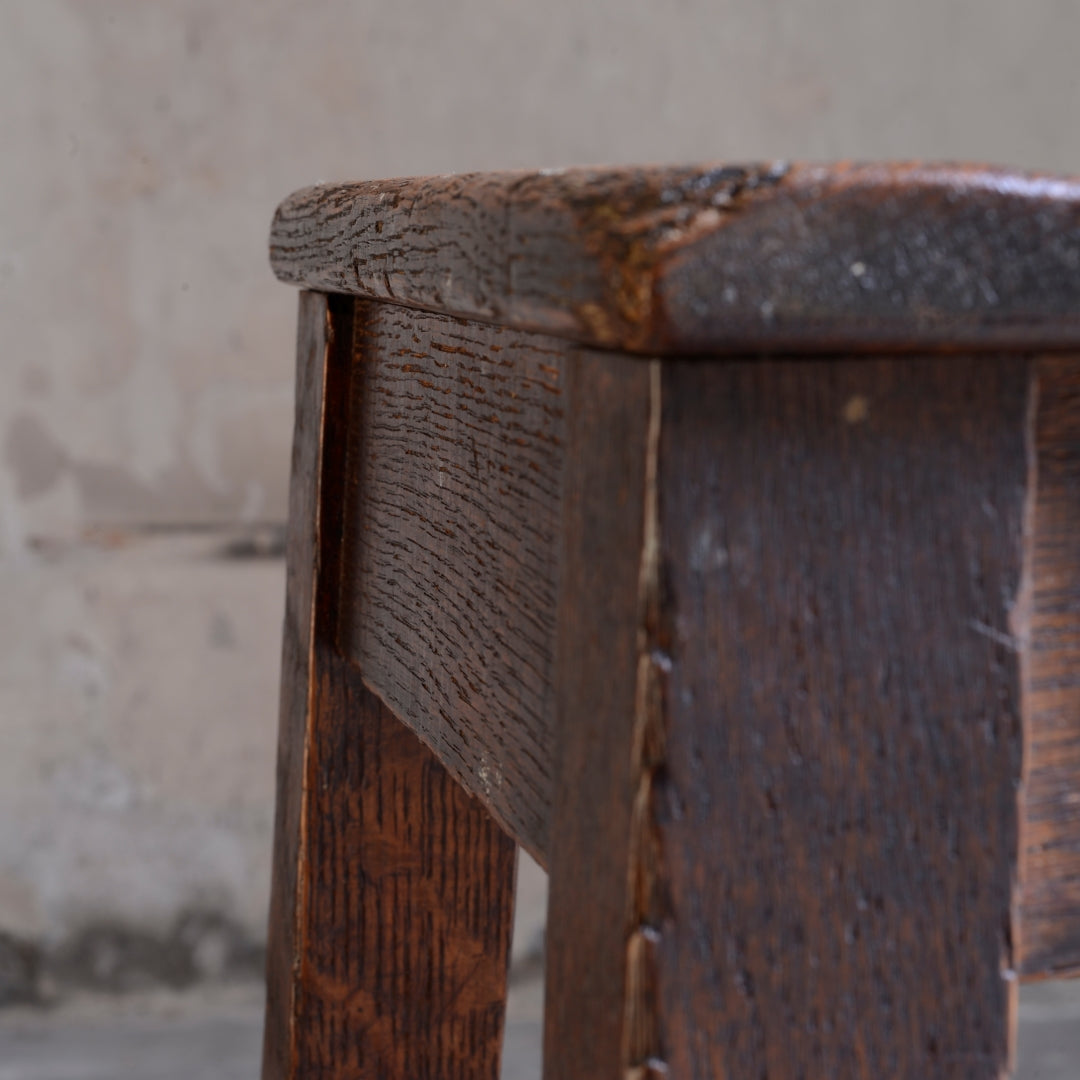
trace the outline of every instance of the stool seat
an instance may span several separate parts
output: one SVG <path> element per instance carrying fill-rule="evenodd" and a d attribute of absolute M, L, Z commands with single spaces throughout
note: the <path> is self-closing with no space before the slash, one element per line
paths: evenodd
<path fill-rule="evenodd" d="M 1080 267 L 1080 182 L 986 168 L 924 165 L 815 166 L 773 165 L 487 173 L 316 186 L 294 193 L 277 211 L 271 234 L 271 262 L 279 279 L 308 288 L 360 296 L 569 338 L 583 344 L 650 354 L 710 354 L 759 349 L 805 351 L 1071 345 L 1078 332 L 1077 284 Z"/>

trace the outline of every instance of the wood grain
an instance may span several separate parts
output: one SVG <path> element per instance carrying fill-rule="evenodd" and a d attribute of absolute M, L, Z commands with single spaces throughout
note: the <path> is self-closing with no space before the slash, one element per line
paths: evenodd
<path fill-rule="evenodd" d="M 815 1075 L 995 1078 L 1009 1065 L 1015 981 L 1078 969 L 1080 704 L 1074 688 L 1080 604 L 1080 361 L 1070 356 L 991 355 L 876 359 L 661 361 L 575 348 L 560 339 L 348 298 L 302 295 L 264 1078 L 316 1075 L 369 1078 L 497 1076 L 510 931 L 514 848 L 486 810 L 552 869 L 544 1075 L 561 1080 L 767 1074 L 773 1080 Z"/>
<path fill-rule="evenodd" d="M 336 646 L 352 354 L 353 303 L 345 298 L 302 298 L 297 403 L 288 549 L 288 583 L 273 893 L 271 912 L 264 1080 L 295 1080 L 316 1075 L 371 1080 L 407 1080 L 436 1076 L 459 1080 L 498 1076 L 512 916 L 515 846 L 411 731 L 364 687 L 360 671 L 339 654 Z"/>
<path fill-rule="evenodd" d="M 328 297 L 304 291 L 299 298 L 295 408 L 286 549 L 286 591 L 278 742 L 273 866 L 267 954 L 267 997 L 263 1066 L 263 1080 L 283 1080 L 291 1076 L 297 1036 L 294 969 L 302 942 L 300 899 L 305 808 L 303 782 L 309 722 L 318 541 L 319 485 L 321 476 L 324 385 L 328 355 L 335 336 Z M 350 305 L 333 304 L 339 320 L 351 325 Z"/>
<path fill-rule="evenodd" d="M 487 173 L 328 185 L 299 191 L 280 205 L 271 230 L 271 262 L 281 280 L 570 338 L 583 343 L 646 353 L 709 354 L 782 349 L 793 350 L 1057 347 L 1080 344 L 1080 182 L 985 168 L 913 165 L 828 166 L 782 165 L 554 170 L 538 173 Z"/>
<path fill-rule="evenodd" d="M 298 959 L 296 1056 L 291 1079 L 326 1076 L 342 1080 L 412 1080 L 425 1077 L 453 1080 L 498 1080 L 512 920 L 516 847 L 473 798 L 467 795 L 417 737 L 363 686 L 355 668 L 331 653 L 319 667 L 319 715 L 310 748 L 305 930 Z"/>
<path fill-rule="evenodd" d="M 555 664 L 558 597 L 584 597 L 583 585 L 560 584 L 558 550 L 569 524 L 570 503 L 564 501 L 568 412 L 566 385 L 572 371 L 593 366 L 606 372 L 612 356 L 571 348 L 558 339 L 361 301 L 357 305 L 347 473 L 350 479 L 344 506 L 340 644 L 371 688 L 432 747 L 452 773 L 543 866 L 551 865 L 555 793 Z M 1035 557 L 1032 656 L 1041 690 L 1029 698 L 1029 766 L 1022 796 L 1026 855 L 1021 868 L 1023 932 L 1017 962 L 1023 978 L 1075 969 L 1079 919 L 1075 794 L 1080 778 L 1075 752 L 1080 701 L 1073 701 L 1068 672 L 1077 662 L 1071 631 L 1072 594 L 1080 587 L 1080 566 L 1074 565 L 1073 473 L 1080 469 L 1067 360 L 1043 360 L 1037 481 L 1039 536 Z M 602 408 L 593 401 L 582 420 L 606 446 Z M 643 363 L 624 358 L 637 371 Z"/>
<path fill-rule="evenodd" d="M 341 601 L 340 647 L 360 665 L 366 682 L 411 726 L 518 841 L 543 863 L 549 847 L 551 723 L 554 691 L 553 666 L 564 443 L 564 375 L 570 347 L 561 340 L 413 312 L 390 305 L 359 302 L 357 306 Z"/>
<path fill-rule="evenodd" d="M 1080 360 L 1075 356 L 1046 356 L 1038 360 L 1038 403 L 1035 423 L 1037 483 L 1032 542 L 1032 588 L 1027 677 L 1021 871 L 1021 970 L 1026 976 L 1080 974 Z"/>
<path fill-rule="evenodd" d="M 544 1075 L 551 1080 L 603 1080 L 622 1075 L 628 992 L 627 932 L 632 923 L 629 889 L 635 780 L 632 769 L 637 711 L 638 665 L 646 648 L 646 520 L 651 504 L 647 497 L 652 383 L 657 363 L 631 362 L 620 356 L 600 355 L 572 365 L 570 375 L 571 422 L 567 455 L 566 502 L 559 615 L 556 780 L 546 947 Z"/>
<path fill-rule="evenodd" d="M 902 1077 L 997 1080 L 1010 1069 L 1015 987 L 1012 914 L 1021 755 L 1021 672 L 1017 638 L 1028 469 L 1029 363 L 1022 357 L 954 357 L 932 359 L 670 365 L 665 374 L 658 485 L 665 624 L 671 635 L 661 666 L 662 750 L 649 787 L 658 919 L 648 927 L 657 957 L 656 1054 L 673 1077 Z"/>

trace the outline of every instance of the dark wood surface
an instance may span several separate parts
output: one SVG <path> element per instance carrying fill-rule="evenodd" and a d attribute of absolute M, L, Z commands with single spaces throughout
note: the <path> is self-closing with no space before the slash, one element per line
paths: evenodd
<path fill-rule="evenodd" d="M 366 682 L 431 746 L 454 775 L 479 796 L 504 827 L 542 863 L 549 849 L 555 621 L 565 425 L 565 369 L 571 346 L 561 340 L 358 301 L 347 471 L 350 487 L 345 510 L 340 639 L 343 650 L 358 661 Z"/>
<path fill-rule="evenodd" d="M 305 858 L 303 838 L 304 802 L 303 780 L 308 734 L 318 540 L 318 507 L 322 454 L 322 420 L 326 359 L 333 333 L 327 296 L 301 292 L 299 302 L 295 405 L 286 562 L 286 587 L 277 765 L 273 866 L 267 954 L 267 1006 L 264 1039 L 264 1080 L 284 1080 L 292 1075 L 291 1066 L 295 1054 L 296 1026 L 294 969 L 301 945 L 299 891 Z"/>
<path fill-rule="evenodd" d="M 550 880 L 546 945 L 545 1076 L 554 1080 L 613 1080 L 626 1051 L 628 980 L 642 968 L 627 952 L 628 935 L 635 924 L 634 900 L 629 891 L 635 782 L 632 757 L 638 753 L 638 667 L 647 660 L 649 631 L 646 622 L 652 568 L 646 548 L 648 517 L 655 507 L 649 493 L 651 459 L 655 456 L 647 438 L 655 404 L 655 363 L 629 363 L 620 356 L 592 356 L 569 365 L 569 400 L 572 418 L 568 435 L 566 497 L 557 672 L 558 720 L 553 769 L 556 780 L 549 858 Z"/>
<path fill-rule="evenodd" d="M 1080 973 L 1080 357 L 1045 356 L 1038 361 L 1038 399 L 1035 425 L 1037 486 L 1033 525 L 1027 695 L 1021 865 L 1021 966 L 1025 975 Z"/>
<path fill-rule="evenodd" d="M 355 422 L 351 424 L 342 530 L 340 643 L 372 689 L 432 748 L 452 773 L 543 866 L 551 865 L 553 819 L 557 812 L 554 667 L 558 596 L 589 610 L 584 584 L 560 583 L 558 546 L 571 509 L 563 494 L 567 466 L 567 385 L 574 371 L 592 366 L 607 371 L 614 358 L 513 330 L 359 301 L 353 355 L 356 375 L 348 395 Z M 1074 488 L 1080 453 L 1073 430 L 1076 397 L 1069 375 L 1070 359 L 1043 359 L 1037 472 L 1038 539 L 1033 547 L 1033 632 L 1015 637 L 1018 649 L 1031 649 L 1034 693 L 1028 698 L 1028 777 L 1022 791 L 1025 857 L 1021 866 L 1023 931 L 1016 960 L 1024 978 L 1076 970 L 1080 920 L 1078 810 L 1080 701 L 1074 702 L 1070 676 L 1080 639 L 1071 633 L 1073 596 L 1080 588 L 1072 514 L 1080 499 Z M 593 401 L 584 420 L 602 447 L 609 443 Z M 646 362 L 624 358 L 637 380 Z M 856 396 L 851 408 L 856 423 L 865 404 Z"/>
<path fill-rule="evenodd" d="M 648 795 L 657 844 L 658 1055 L 673 1077 L 903 1077 L 996 1080 L 1008 1073 L 1015 997 L 1013 897 L 1017 854 L 1017 793 L 1021 764 L 1021 671 L 1013 618 L 1023 572 L 1030 367 L 1024 357 L 959 357 L 671 365 L 665 373 L 658 480 L 663 600 L 661 623 L 671 629 L 662 661 L 663 748 Z"/>
<path fill-rule="evenodd" d="M 283 278 L 351 295 L 301 298 L 265 1065 L 265 1079 L 497 1076 L 511 917 L 515 839 L 552 869 L 544 1075 L 555 1078 L 901 1076 L 988 1080 L 1008 1073 L 1017 980 L 1080 972 L 1080 360 L 1066 350 L 1080 342 L 1080 184 L 971 168 L 800 168 L 595 170 L 434 178 L 310 189 L 284 203 L 274 224 L 274 266 Z"/>
<path fill-rule="evenodd" d="M 549 926 L 545 1074 L 551 1077 L 842 1076 L 1000 1077 L 1009 1065 L 1016 982 L 1012 904 L 1018 853 L 1016 798 L 1021 766 L 1021 618 L 1029 473 L 1031 363 L 1023 357 L 662 365 L 593 362 L 570 369 L 563 598 L 560 610 L 558 756 Z"/>
<path fill-rule="evenodd" d="M 289 1076 L 298 1080 L 321 1076 L 367 1080 L 498 1080 L 501 1051 L 513 906 L 515 846 L 478 803 L 458 785 L 425 745 L 361 684 L 358 671 L 332 653 L 320 667 L 317 722 L 310 749 L 310 801 L 302 941 L 296 998 L 296 1058 Z"/>
<path fill-rule="evenodd" d="M 1055 347 L 1080 343 L 1080 182 L 997 170 L 912 164 L 888 166 L 784 166 L 576 169 L 531 173 L 487 173 L 326 185 L 297 192 L 280 206 L 271 231 L 271 262 L 280 279 L 293 283 L 564 336 L 585 343 L 648 353 L 711 354 L 763 349 L 790 350 Z"/>
<path fill-rule="evenodd" d="M 353 303 L 345 298 L 302 297 L 297 393 L 297 424 L 292 476 L 277 820 L 268 966 L 268 1001 L 263 1080 L 295 1080 L 316 1076 L 370 1080 L 407 1080 L 437 1076 L 460 1080 L 498 1076 L 512 917 L 515 847 L 476 800 L 457 784 L 427 747 L 363 685 L 360 671 L 338 653 L 337 640 L 345 455 L 352 373 Z"/>

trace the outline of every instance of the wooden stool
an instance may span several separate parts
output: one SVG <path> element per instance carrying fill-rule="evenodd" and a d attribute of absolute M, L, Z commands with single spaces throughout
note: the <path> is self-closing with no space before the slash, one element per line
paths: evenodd
<path fill-rule="evenodd" d="M 547 1080 L 997 1080 L 1010 1071 L 1017 981 L 1080 971 L 1080 182 L 973 169 L 773 166 L 487 174 L 316 187 L 288 198 L 272 225 L 272 265 L 301 295 L 265 1068 L 265 1080 L 493 1080 L 498 1074 L 517 843 L 550 869 L 545 1065 Z"/>

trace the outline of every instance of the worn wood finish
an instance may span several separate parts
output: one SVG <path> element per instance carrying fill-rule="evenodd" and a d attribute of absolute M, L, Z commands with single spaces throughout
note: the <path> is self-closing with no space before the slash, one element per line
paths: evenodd
<path fill-rule="evenodd" d="M 1017 854 L 1017 793 L 1021 763 L 1021 672 L 1016 636 L 1024 621 L 1021 593 L 1028 466 L 1029 364 L 1023 357 L 956 357 L 933 359 L 671 365 L 665 372 L 658 478 L 665 647 L 658 668 L 661 723 L 649 781 L 649 819 L 655 834 L 651 865 L 657 992 L 655 1052 L 675 1077 L 904 1077 L 997 1080 L 1009 1070 L 1015 987 L 1012 908 Z"/>
<path fill-rule="evenodd" d="M 487 173 L 329 185 L 299 191 L 279 207 L 270 236 L 274 270 L 284 281 L 570 337 L 579 342 L 648 353 L 713 354 L 759 349 L 898 349 L 1074 345 L 1080 338 L 1080 182 L 987 169 L 913 164 L 900 166 L 783 166 L 581 169 L 535 173 Z"/>
<path fill-rule="evenodd" d="M 547 931 L 544 1075 L 551 1080 L 603 1080 L 616 1077 L 623 1054 L 628 968 L 626 941 L 632 920 L 629 884 L 634 790 L 630 759 L 635 742 L 637 675 L 647 641 L 644 574 L 649 573 L 646 539 L 649 430 L 656 362 L 628 362 L 620 356 L 589 356 L 570 366 L 571 424 L 568 443 L 562 593 L 559 615 L 556 781 Z"/>
<path fill-rule="evenodd" d="M 370 686 L 428 743 L 460 782 L 479 797 L 503 826 L 546 867 L 552 862 L 555 806 L 555 663 L 560 530 L 570 528 L 563 493 L 566 447 L 568 365 L 607 367 L 617 357 L 569 348 L 561 340 L 359 300 L 354 346 L 347 498 L 344 509 L 340 644 Z M 1075 969 L 1080 920 L 1074 792 L 1080 785 L 1080 766 L 1075 753 L 1080 707 L 1067 686 L 1069 669 L 1080 661 L 1068 632 L 1071 593 L 1080 587 L 1080 555 L 1075 559 L 1072 476 L 1080 457 L 1072 432 L 1074 398 L 1067 375 L 1071 361 L 1046 359 L 1043 363 L 1037 478 L 1038 514 L 1032 635 L 1033 665 L 1051 664 L 1026 712 L 1031 764 L 1022 794 L 1027 854 L 1021 868 L 1023 926 L 1017 965 L 1025 978 Z M 584 415 L 590 432 L 603 446 L 609 442 L 594 402 Z M 583 586 L 563 583 L 563 597 L 587 611 Z M 640 370 L 644 360 L 618 359 Z"/>
<path fill-rule="evenodd" d="M 560 744 L 549 934 L 546 1075 L 552 1077 L 842 1076 L 999 1077 L 1009 1064 L 1014 993 L 1012 891 L 1016 871 L 1021 679 L 1017 639 L 1027 485 L 1030 366 L 1024 357 L 664 365 L 645 391 L 644 365 L 588 365 L 573 399 L 559 664 Z"/>
<path fill-rule="evenodd" d="M 352 301 L 305 296 L 302 300 L 297 403 L 298 417 L 291 496 L 278 819 L 271 922 L 265 1080 L 322 1076 L 360 1080 L 413 1080 L 417 1077 L 497 1078 L 511 928 L 515 846 L 430 752 L 363 684 L 360 671 L 337 651 L 345 451 L 352 368 Z"/>
<path fill-rule="evenodd" d="M 911 165 L 597 170 L 432 178 L 308 189 L 285 202 L 274 221 L 273 258 L 279 277 L 352 296 L 302 297 L 264 1080 L 496 1076 L 511 915 L 514 837 L 551 869 L 545 1074 L 550 1080 L 847 1076 L 995 1080 L 1009 1069 L 1016 980 L 1080 971 L 1080 368 L 1080 252 L 1080 183 L 984 170 Z"/>
<path fill-rule="evenodd" d="M 1021 971 L 1028 976 L 1080 973 L 1080 358 L 1073 356 L 1045 356 L 1038 361 L 1038 402 L 1035 425 L 1037 454 L 1037 494 L 1033 519 L 1031 619 L 1028 634 L 1025 767 L 1023 792 L 1021 902 Z"/>
<path fill-rule="evenodd" d="M 296 1056 L 292 1076 L 299 1080 L 320 1076 L 366 1080 L 414 1080 L 419 1077 L 498 1080 L 512 919 L 515 847 L 476 801 L 457 784 L 428 749 L 361 682 L 358 671 L 333 653 L 320 665 L 319 716 L 310 746 L 305 936 L 299 957 Z"/>
<path fill-rule="evenodd" d="M 562 340 L 359 301 L 357 311 L 344 542 L 340 638 L 343 650 L 360 665 L 365 681 L 431 746 L 451 772 L 480 798 L 507 830 L 543 863 L 549 848 L 555 619 L 565 426 L 564 373 L 570 346 Z"/>
<path fill-rule="evenodd" d="M 278 744 L 273 872 L 270 905 L 267 962 L 267 1004 L 264 1037 L 263 1080 L 281 1080 L 292 1075 L 296 1036 L 295 987 L 294 971 L 301 945 L 299 895 L 303 872 L 304 775 L 308 727 L 318 541 L 319 489 L 326 362 L 333 333 L 327 296 L 301 292 L 299 306 L 295 407 L 286 561 L 287 577 Z"/>

